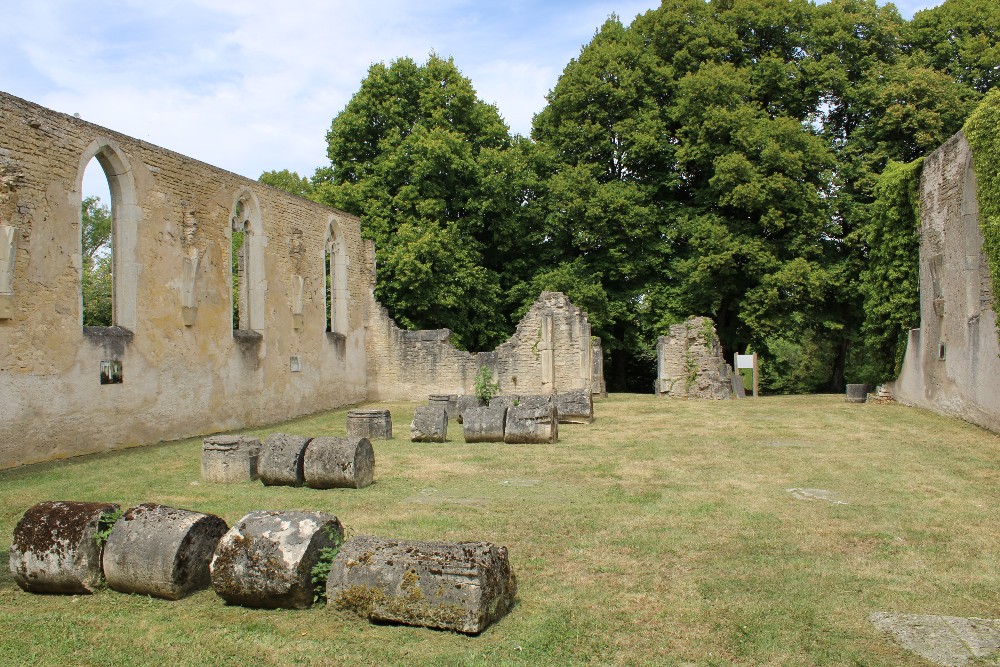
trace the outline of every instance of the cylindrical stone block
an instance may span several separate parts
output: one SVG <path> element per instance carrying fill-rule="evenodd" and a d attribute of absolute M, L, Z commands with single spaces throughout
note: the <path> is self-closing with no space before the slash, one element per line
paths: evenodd
<path fill-rule="evenodd" d="M 343 546 L 332 566 L 327 583 L 327 604 L 371 620 L 444 629 L 475 635 L 507 613 L 513 604 L 517 589 L 515 577 L 511 569 L 506 548 L 486 542 L 444 543 L 386 539 L 368 536 L 350 538 Z"/>
<path fill-rule="evenodd" d="M 547 407 L 535 408 L 516 406 L 508 409 L 505 425 L 504 442 L 514 444 L 537 443 L 555 443 L 558 439 L 558 424 L 556 407 L 550 403 Z"/>
<path fill-rule="evenodd" d="M 113 590 L 175 600 L 208 586 L 210 582 L 209 562 L 218 542 L 227 529 L 225 521 L 217 516 L 149 503 L 130 508 L 115 525 L 105 547 L 103 562 L 108 585 Z"/>
<path fill-rule="evenodd" d="M 216 592 L 226 603 L 258 608 L 307 608 L 313 604 L 315 589 L 311 572 L 323 556 L 322 550 L 335 547 L 343 541 L 343 527 L 336 516 L 320 512 L 288 511 L 254 511 L 241 518 L 220 541 L 211 563 L 212 584 Z"/>
<path fill-rule="evenodd" d="M 411 441 L 416 442 L 445 442 L 447 438 L 448 415 L 444 407 L 432 406 L 420 406 L 415 408 L 414 417 L 410 425 Z"/>
<path fill-rule="evenodd" d="M 865 403 L 867 399 L 867 384 L 848 384 L 846 387 L 846 396 L 845 401 L 849 403 Z"/>
<path fill-rule="evenodd" d="M 220 435 L 203 438 L 201 474 L 202 480 L 211 483 L 238 483 L 256 480 L 258 476 L 258 461 L 261 444 L 258 438 L 239 435 Z"/>
<path fill-rule="evenodd" d="M 354 410 L 348 411 L 346 421 L 346 434 L 350 437 L 365 437 L 371 440 L 385 440 L 392 439 L 392 428 L 390 410 L 374 409 Z"/>
<path fill-rule="evenodd" d="M 494 406 L 469 408 L 465 411 L 463 423 L 464 438 L 467 443 L 480 442 L 504 442 L 504 436 L 507 408 L 502 406 Z"/>
<path fill-rule="evenodd" d="M 117 504 L 63 501 L 49 501 L 37 504 L 27 510 L 15 528 L 9 554 L 9 569 L 16 583 L 25 591 L 36 593 L 89 594 L 104 586 L 104 578 L 101 563 L 103 545 L 96 539 L 103 519 L 120 509 Z"/>
<path fill-rule="evenodd" d="M 303 436 L 279 433 L 275 433 L 267 437 L 261 450 L 258 465 L 258 475 L 264 485 L 302 486 L 304 482 L 303 456 L 310 439 Z"/>
<path fill-rule="evenodd" d="M 368 438 L 336 437 L 319 437 L 311 439 L 305 451 L 303 467 L 305 483 L 309 487 L 318 489 L 341 488 L 362 488 L 372 484 L 375 461 L 373 448 Z"/>

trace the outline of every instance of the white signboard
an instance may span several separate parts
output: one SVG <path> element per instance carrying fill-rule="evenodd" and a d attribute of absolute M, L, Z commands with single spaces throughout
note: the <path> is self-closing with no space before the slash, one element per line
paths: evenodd
<path fill-rule="evenodd" d="M 750 354 L 736 354 L 735 357 L 736 365 L 737 369 L 748 368 L 753 368 L 754 364 L 753 361 L 754 355 Z"/>

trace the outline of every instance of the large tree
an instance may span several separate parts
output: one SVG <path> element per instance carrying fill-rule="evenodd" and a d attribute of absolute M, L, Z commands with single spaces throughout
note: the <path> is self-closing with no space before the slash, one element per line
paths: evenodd
<path fill-rule="evenodd" d="M 423 65 L 408 58 L 372 65 L 360 89 L 333 122 L 327 137 L 331 166 L 318 170 L 314 179 L 317 199 L 361 216 L 363 234 L 376 242 L 378 275 L 377 296 L 402 325 L 421 328 L 450 327 L 457 343 L 471 349 L 490 349 L 509 333 L 503 288 L 515 278 L 505 274 L 507 256 L 522 254 L 523 244 L 530 241 L 521 212 L 530 180 L 525 147 L 513 141 L 496 108 L 479 100 L 469 80 L 460 74 L 453 61 L 432 54 Z"/>

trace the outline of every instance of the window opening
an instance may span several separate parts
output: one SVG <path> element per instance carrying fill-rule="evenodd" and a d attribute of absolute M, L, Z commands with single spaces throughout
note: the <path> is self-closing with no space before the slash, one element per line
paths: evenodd
<path fill-rule="evenodd" d="M 249 229 L 245 204 L 242 200 L 237 203 L 232 220 L 231 257 L 232 305 L 232 326 L 234 330 L 249 329 L 249 306 L 247 252 L 247 237 Z"/>
<path fill-rule="evenodd" d="M 115 325 L 114 290 L 114 244 L 113 205 L 108 178 L 98 160 L 92 158 L 85 169 L 82 187 L 81 218 L 81 272 L 82 320 L 83 326 L 98 326 L 109 327 Z"/>

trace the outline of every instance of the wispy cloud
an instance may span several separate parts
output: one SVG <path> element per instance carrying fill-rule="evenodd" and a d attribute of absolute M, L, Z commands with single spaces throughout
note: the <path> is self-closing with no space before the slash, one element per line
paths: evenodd
<path fill-rule="evenodd" d="M 7 29 L 0 45 L 0 62 L 5 62 L 4 90 L 180 152 L 253 178 L 265 170 L 287 168 L 306 174 L 326 162 L 325 134 L 333 117 L 348 103 L 372 63 L 408 56 L 422 62 L 430 52 L 452 57 L 485 101 L 495 103 L 514 132 L 528 134 L 533 114 L 541 110 L 562 69 L 612 12 L 626 22 L 658 4 L 655 0 L 511 0 L 505 3 L 485 3 L 474 0 L 380 0 L 376 2 L 301 0 L 278 7 L 272 0 L 182 0 L 166 3 L 131 0 L 51 0 L 19 3 L 5 10 Z"/>

